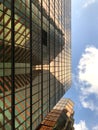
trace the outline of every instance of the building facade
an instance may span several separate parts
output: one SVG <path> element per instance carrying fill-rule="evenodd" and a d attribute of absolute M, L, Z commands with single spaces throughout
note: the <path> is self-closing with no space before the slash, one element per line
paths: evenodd
<path fill-rule="evenodd" d="M 71 0 L 0 0 L 0 129 L 9 130 L 22 130 L 26 129 L 27 130 L 32 129 L 30 130 L 35 130 L 37 127 L 47 114 L 55 105 L 64 94 L 70 87 L 71 81 Z"/>
<path fill-rule="evenodd" d="M 73 106 L 74 108 L 74 103 L 69 99 L 62 98 L 51 111 L 52 112 L 49 112 L 45 118 L 41 123 L 37 129 L 38 130 L 74 130 L 73 124 L 74 126 L 74 121 L 73 117 L 74 113 Z"/>

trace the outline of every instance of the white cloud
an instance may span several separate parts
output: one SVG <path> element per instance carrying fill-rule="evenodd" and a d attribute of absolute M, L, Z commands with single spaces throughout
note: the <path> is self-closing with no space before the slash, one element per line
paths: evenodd
<path fill-rule="evenodd" d="M 94 4 L 96 1 L 97 0 L 84 0 L 83 4 L 83 8 L 86 8 L 90 5 Z"/>
<path fill-rule="evenodd" d="M 81 58 L 78 66 L 79 72 L 78 77 L 79 75 L 79 81 L 82 82 L 82 84 L 85 86 L 81 88 L 81 91 L 84 91 L 84 94 L 90 93 L 91 94 L 96 94 L 97 96 L 98 92 L 98 49 L 92 46 L 93 47 L 88 47 L 86 48 L 84 53 Z"/>
<path fill-rule="evenodd" d="M 84 108 L 88 108 L 92 110 L 94 110 L 94 106 L 92 102 L 93 101 L 88 100 L 90 101 L 86 101 L 86 99 L 87 97 L 80 96 L 80 100 L 82 105 Z"/>
<path fill-rule="evenodd" d="M 80 101 L 83 107 L 86 108 L 90 109 L 90 110 L 98 112 L 98 104 L 94 102 L 96 101 L 92 99 L 91 99 L 87 96 L 82 95 L 81 97 L 80 95 Z M 95 106 L 95 104 L 96 104 L 96 105 Z M 96 114 L 97 114 L 97 113 L 96 112 Z"/>
<path fill-rule="evenodd" d="M 90 46 L 86 48 L 85 51 L 80 59 L 78 67 L 78 77 L 79 81 L 80 85 L 79 83 L 80 89 L 79 87 L 80 91 L 80 101 L 82 105 L 84 108 L 88 108 L 93 111 L 96 111 L 98 114 L 98 102 L 97 104 L 98 96 L 98 49 L 93 46 Z M 89 97 L 92 96 L 93 96 L 93 98 Z"/>
<path fill-rule="evenodd" d="M 85 121 L 82 121 L 82 120 L 78 123 L 80 124 L 74 124 L 74 126 L 75 130 L 88 130 L 87 126 L 86 125 Z"/>
<path fill-rule="evenodd" d="M 91 129 L 94 130 L 98 130 L 98 124 L 97 126 L 95 126 Z"/>

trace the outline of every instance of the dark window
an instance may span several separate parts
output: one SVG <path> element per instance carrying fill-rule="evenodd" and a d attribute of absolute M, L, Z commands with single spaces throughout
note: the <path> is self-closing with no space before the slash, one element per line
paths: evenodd
<path fill-rule="evenodd" d="M 42 29 L 42 44 L 46 46 L 47 46 L 47 32 L 46 31 Z"/>

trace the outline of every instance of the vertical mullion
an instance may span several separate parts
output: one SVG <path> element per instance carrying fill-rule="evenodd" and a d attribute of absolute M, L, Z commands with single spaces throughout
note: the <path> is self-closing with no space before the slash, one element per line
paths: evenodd
<path fill-rule="evenodd" d="M 10 129 L 15 130 L 15 59 L 14 61 L 15 57 L 14 58 L 15 54 L 15 35 L 14 30 L 15 32 L 14 23 L 14 0 L 11 0 L 11 65 L 12 69 L 11 67 L 11 72 L 12 84 L 11 82 L 12 86 L 12 92 L 11 97 L 12 105 L 12 109 L 11 107 L 12 111 L 11 117 L 12 119 L 12 127 L 11 125 L 12 128 Z"/>
<path fill-rule="evenodd" d="M 27 117 L 26 114 L 26 101 L 27 99 L 26 94 L 27 96 L 26 89 L 26 79 L 27 81 L 26 76 L 26 43 L 24 47 L 25 47 L 25 120 L 26 120 L 26 117 Z M 25 34 L 24 32 L 25 38 L 25 44 L 26 42 L 26 14 L 25 17 Z M 23 2 L 25 2 L 24 6 L 25 4 L 25 15 L 26 13 L 26 0 Z M 25 130 L 27 128 L 27 124 L 26 121 L 25 122 Z"/>
<path fill-rule="evenodd" d="M 65 71 L 66 69 L 66 54 L 65 50 L 66 46 L 65 39 L 65 0 L 64 1 L 64 69 Z M 65 89 L 66 87 L 66 77 L 65 76 L 66 72 L 64 71 L 64 75 L 65 85 Z"/>
<path fill-rule="evenodd" d="M 66 79 L 67 75 L 67 71 L 66 68 L 67 62 L 66 63 L 67 59 L 66 53 L 67 49 L 66 46 L 67 48 L 66 43 L 66 38 L 65 38 L 66 37 L 66 33 L 65 33 L 65 37 L 64 38 L 65 42 L 65 51 L 64 49 L 65 57 L 65 71 L 66 69 L 65 74 L 65 86 L 66 84 L 65 89 L 68 87 L 67 86 L 66 82 L 68 81 L 66 81 L 67 77 Z M 66 9 L 65 4 L 66 6 L 66 1 L 64 0 L 64 31 L 66 32 Z M 65 90 L 65 91 L 66 91 L 66 90 Z"/>
<path fill-rule="evenodd" d="M 2 55 L 3 59 L 3 86 L 2 86 L 4 89 L 4 80 L 5 72 L 4 74 L 5 70 L 4 63 L 5 59 L 4 58 L 5 52 L 4 47 L 5 49 L 5 44 L 4 37 L 5 33 L 4 29 L 5 31 L 4 26 L 4 21 L 5 23 L 4 18 L 4 14 L 3 17 L 3 57 Z M 5 102 L 4 104 L 5 100 L 5 92 L 4 90 L 3 97 L 3 114 L 4 116 L 5 112 L 4 110 L 5 108 Z M 3 116 L 3 125 L 3 129 L 6 129 L 4 128 L 5 126 L 4 125 L 5 121 L 5 117 Z M 3 15 L 4 13 L 4 0 L 3 2 Z"/>
<path fill-rule="evenodd" d="M 63 25 L 62 20 L 62 0 L 61 1 L 61 84 L 62 82 L 62 76 L 63 78 L 62 69 L 62 23 Z M 62 85 L 61 88 L 61 97 L 63 93 L 62 92 Z"/>
<path fill-rule="evenodd" d="M 43 0 L 41 0 L 41 120 L 43 120 Z"/>
<path fill-rule="evenodd" d="M 30 130 L 32 130 L 32 0 L 30 0 Z"/>
<path fill-rule="evenodd" d="M 50 0 L 49 1 L 49 113 L 50 111 Z"/>
<path fill-rule="evenodd" d="M 40 76 L 38 76 L 38 109 L 40 108 L 40 101 L 39 100 L 41 100 L 40 97 L 40 86 L 39 82 L 40 80 Z M 39 45 L 38 47 L 40 51 L 40 28 L 38 26 L 38 35 L 39 33 L 38 40 L 38 44 L 39 42 L 38 46 Z M 40 16 L 40 12 L 38 11 L 38 19 Z M 40 115 L 41 114 L 39 110 L 38 111 L 39 117 Z M 39 18 L 38 23 L 40 26 L 40 20 Z M 40 5 L 38 5 L 38 10 L 40 9 Z M 40 61 L 40 56 L 38 58 Z M 40 118 L 38 119 L 39 121 L 40 123 Z"/>
<path fill-rule="evenodd" d="M 60 60 L 59 57 L 61 57 L 58 55 L 58 78 L 60 79 L 60 72 L 59 72 L 59 66 L 60 64 L 59 64 L 59 61 Z M 58 100 L 60 99 L 60 82 L 58 87 L 59 87 L 58 91 L 59 90 L 59 92 L 58 92 Z M 58 25 L 59 25 L 59 0 L 58 0 Z M 59 47 L 59 45 L 60 43 L 59 43 L 59 39 L 58 39 L 58 47 Z M 59 35 L 59 30 L 58 30 L 58 35 Z M 58 48 L 59 49 L 59 48 Z"/>
<path fill-rule="evenodd" d="M 4 48 L 4 14 L 3 17 L 3 37 L 2 35 L 3 39 L 3 57 L 2 55 L 3 59 L 3 83 L 2 87 L 4 88 L 4 68 L 5 70 L 4 65 L 4 57 L 5 53 Z M 2 96 L 3 98 L 3 113 L 2 113 L 4 116 L 5 112 L 4 114 L 5 104 L 5 102 L 4 104 L 5 100 L 5 91 Z M 4 130 L 4 125 L 5 119 L 4 118 L 6 117 L 3 116 L 3 128 Z M 3 2 L 3 15 L 4 13 L 4 0 Z"/>
<path fill-rule="evenodd" d="M 70 1 L 70 7 L 69 5 L 70 11 L 70 73 L 72 73 L 72 66 L 71 68 L 72 60 L 72 55 L 71 50 L 72 46 L 71 41 L 71 0 Z M 70 80 L 71 80 L 71 84 L 72 82 L 72 76 Z"/>
<path fill-rule="evenodd" d="M 54 75 L 55 75 L 55 0 L 54 1 Z M 56 81 L 55 76 L 54 77 L 54 89 L 55 93 L 54 98 L 54 102 L 56 105 Z"/>

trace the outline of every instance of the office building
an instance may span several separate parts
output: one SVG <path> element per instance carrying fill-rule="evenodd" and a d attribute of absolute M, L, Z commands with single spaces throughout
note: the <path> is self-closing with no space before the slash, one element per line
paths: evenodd
<path fill-rule="evenodd" d="M 0 129 L 9 130 L 25 130 L 23 129 L 30 130 L 35 130 L 47 114 L 55 105 L 64 94 L 70 87 L 71 81 L 71 20 L 71 0 L 0 0 Z"/>
<path fill-rule="evenodd" d="M 73 120 L 74 110 L 73 112 L 74 103 L 69 99 L 62 98 L 51 111 L 52 112 L 49 112 L 45 118 L 41 123 L 37 129 L 38 130 L 74 130 L 73 123 L 74 125 L 74 118 Z"/>

